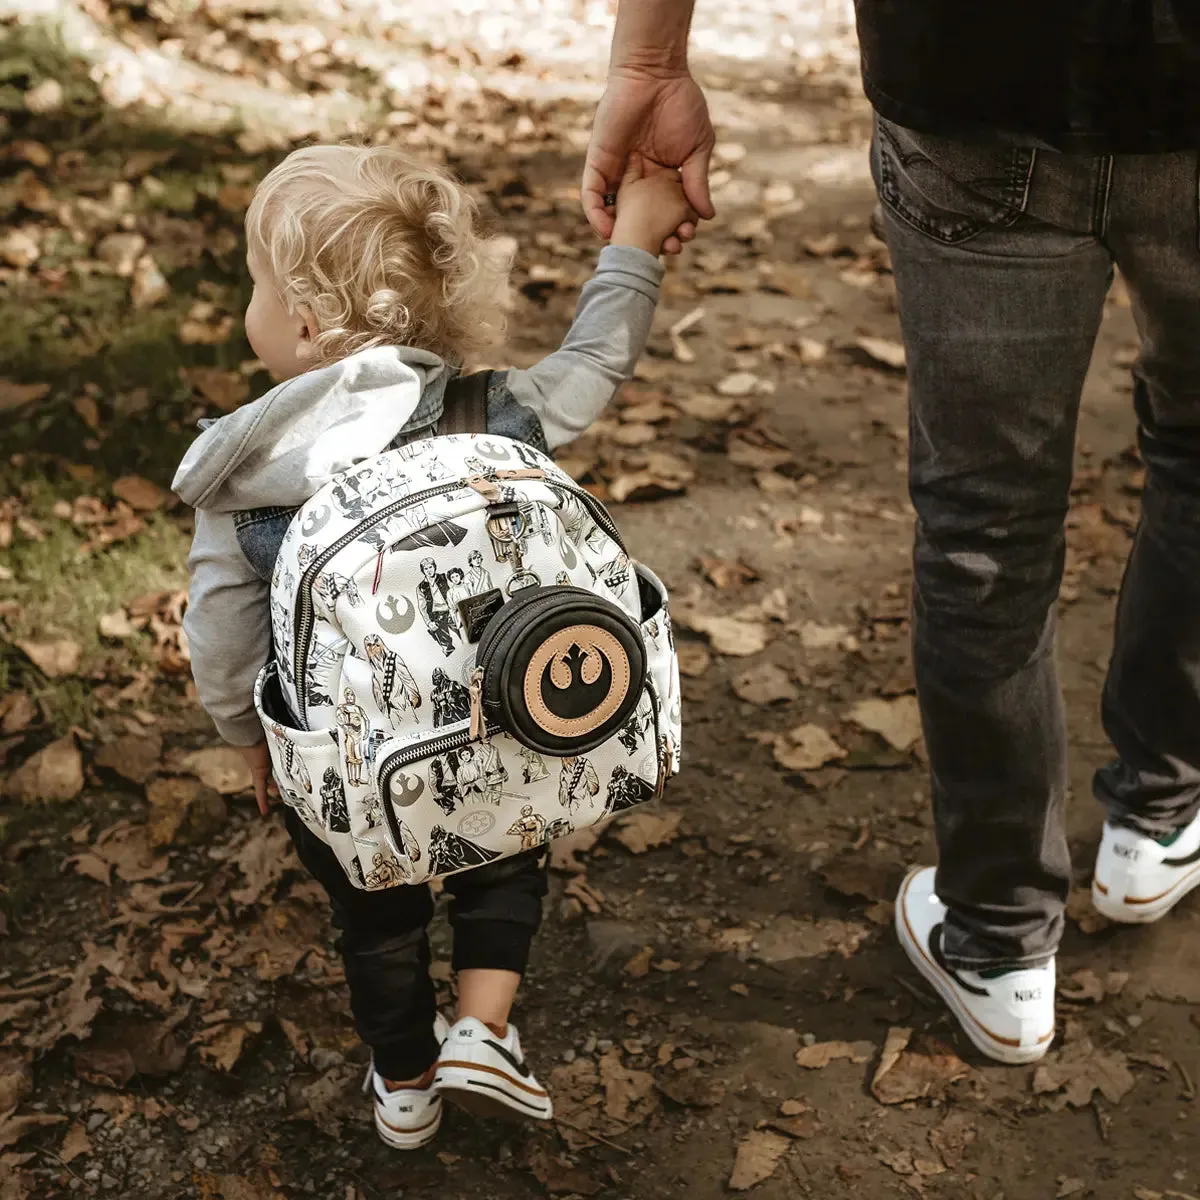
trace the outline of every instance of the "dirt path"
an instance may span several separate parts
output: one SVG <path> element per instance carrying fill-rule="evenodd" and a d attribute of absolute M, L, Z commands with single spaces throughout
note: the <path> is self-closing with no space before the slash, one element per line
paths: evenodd
<path fill-rule="evenodd" d="M 933 850 L 907 662 L 904 374 L 888 361 L 898 335 L 886 250 L 869 235 L 868 117 L 837 58 L 827 74 L 721 67 L 714 104 L 722 129 L 720 220 L 670 274 L 651 349 L 617 413 L 563 456 L 598 486 L 619 490 L 636 474 L 685 491 L 616 508 L 631 545 L 668 580 L 685 630 L 687 765 L 665 802 L 561 861 L 519 1017 L 526 1044 L 559 1109 L 554 1131 L 491 1126 L 454 1114 L 434 1149 L 402 1160 L 373 1141 L 357 1087 L 364 1066 L 318 896 L 290 864 L 278 825 L 258 824 L 220 757 L 187 758 L 211 742 L 181 678 L 176 620 L 187 519 L 115 477 L 135 470 L 162 485 L 195 415 L 236 395 L 246 348 L 221 320 L 239 301 L 236 230 L 242 188 L 265 159 L 191 138 L 129 173 L 129 142 L 161 148 L 147 133 L 101 134 L 85 167 L 29 150 L 10 156 L 7 203 L 37 235 L 39 261 L 2 279 L 15 381 L 50 386 L 33 411 L 0 392 L 10 412 L 0 527 L 12 540 L 0 601 L 5 630 L 3 748 L 11 796 L 2 809 L 6 934 L 0 940 L 0 1115 L 0 1195 L 365 1200 L 593 1195 L 616 1200 L 727 1196 L 731 1182 L 767 1200 L 838 1195 L 1127 1200 L 1200 1196 L 1200 904 L 1188 903 L 1157 929 L 1114 932 L 1077 905 L 1060 964 L 1060 1045 L 1041 1069 L 1002 1070 L 978 1059 L 908 967 L 890 932 L 890 900 L 904 869 Z M 1061 645 L 1072 732 L 1071 839 L 1083 885 L 1100 828 L 1088 778 L 1107 752 L 1096 714 L 1113 602 L 1139 488 L 1126 376 L 1133 324 L 1118 295 L 1109 307 L 1084 405 Z M 509 361 L 543 354 L 564 327 L 591 254 L 572 196 L 586 106 L 482 99 L 468 140 L 438 104 L 417 113 L 428 146 L 444 145 L 521 250 Z M 54 207 L 30 207 L 31 177 L 69 201 L 86 262 L 109 227 L 85 204 L 120 206 L 112 185 L 129 179 L 138 198 L 129 221 L 169 280 L 170 296 L 129 314 L 129 278 L 67 267 Z M 49 144 L 57 128 L 19 117 L 16 133 Z M 173 207 L 139 203 L 162 185 L 182 194 Z M 479 121 L 493 124 L 505 161 L 479 142 Z M 59 324 L 55 342 L 34 331 L 24 311 Z M 76 557 L 99 527 L 113 543 Z M 14 643 L 33 638 L 41 670 Z"/>

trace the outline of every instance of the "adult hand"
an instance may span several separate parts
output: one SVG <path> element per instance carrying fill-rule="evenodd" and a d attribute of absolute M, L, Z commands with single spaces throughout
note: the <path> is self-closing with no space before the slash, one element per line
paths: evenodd
<path fill-rule="evenodd" d="M 612 236 L 615 209 L 604 200 L 616 193 L 625 173 L 631 152 L 658 166 L 680 169 L 686 200 L 701 218 L 710 219 L 715 215 L 708 184 L 708 169 L 715 138 L 704 95 L 686 69 L 672 70 L 614 67 L 597 111 L 582 181 L 583 207 L 590 225 L 605 240 Z M 695 222 L 684 221 L 662 247 L 665 253 L 678 253 L 695 234 Z"/>

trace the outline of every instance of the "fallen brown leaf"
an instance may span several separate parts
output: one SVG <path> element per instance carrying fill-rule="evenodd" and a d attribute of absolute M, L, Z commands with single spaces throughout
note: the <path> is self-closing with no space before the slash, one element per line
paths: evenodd
<path fill-rule="evenodd" d="M 0 1049 L 0 1113 L 13 1111 L 33 1092 L 33 1076 L 28 1054 L 11 1049 Z"/>
<path fill-rule="evenodd" d="M 163 751 L 162 738 L 155 734 L 126 734 L 101 745 L 95 754 L 94 761 L 97 766 L 105 768 L 136 784 L 145 784 L 158 767 Z"/>
<path fill-rule="evenodd" d="M 1084 1036 L 1055 1053 L 1034 1073 L 1033 1090 L 1036 1095 L 1053 1097 L 1047 1104 L 1055 1112 L 1067 1106 L 1080 1109 L 1090 1103 L 1093 1095 L 1097 1091 L 1112 1104 L 1118 1104 L 1134 1086 L 1135 1080 L 1128 1066 L 1127 1056 L 1121 1051 L 1101 1051 Z"/>
<path fill-rule="evenodd" d="M 195 775 L 205 785 L 223 795 L 234 795 L 253 790 L 253 782 L 250 770 L 240 752 L 232 746 L 216 746 L 192 752 L 183 759 L 183 769 Z"/>
<path fill-rule="evenodd" d="M 729 589 L 743 586 L 759 579 L 759 573 L 752 567 L 741 561 L 733 561 L 700 555 L 698 565 L 711 584 L 719 589 Z"/>
<path fill-rule="evenodd" d="M 58 1152 L 59 1157 L 64 1164 L 69 1164 L 77 1158 L 92 1153 L 92 1145 L 88 1137 L 86 1128 L 81 1122 L 77 1121 L 71 1125 L 66 1134 Z"/>
<path fill-rule="evenodd" d="M 45 383 L 29 384 L 19 384 L 7 379 L 0 378 L 0 412 L 10 411 L 45 398 L 51 391 L 50 385 Z"/>
<path fill-rule="evenodd" d="M 868 1062 L 874 1053 L 874 1046 L 868 1042 L 851 1043 L 843 1041 L 831 1041 L 804 1047 L 796 1052 L 795 1059 L 798 1065 L 806 1069 L 822 1069 L 835 1061 L 846 1060 L 859 1065 Z"/>
<path fill-rule="evenodd" d="M 541 1185 L 552 1195 L 567 1194 L 579 1196 L 592 1196 L 603 1190 L 605 1185 L 593 1179 L 581 1168 L 573 1165 L 566 1159 L 556 1156 L 543 1144 L 539 1143 L 531 1148 L 528 1154 L 528 1168 Z"/>
<path fill-rule="evenodd" d="M 225 371 L 214 368 L 198 367 L 181 369 L 180 374 L 182 380 L 197 392 L 214 407 L 225 413 L 232 412 L 248 399 L 250 392 L 250 381 L 238 371 Z"/>
<path fill-rule="evenodd" d="M 73 735 L 69 734 L 53 742 L 29 758 L 9 775 L 5 788 L 6 794 L 25 803 L 50 802 L 64 802 L 72 799 L 82 791 L 84 784 L 82 757 Z"/>
<path fill-rule="evenodd" d="M 681 676 L 689 678 L 697 678 L 705 674 L 711 665 L 712 657 L 708 648 L 696 642 L 677 642 L 677 654 Z"/>
<path fill-rule="evenodd" d="M 808 722 L 774 738 L 774 756 L 777 763 L 788 770 L 803 771 L 814 770 L 846 757 L 847 752 L 820 726 Z"/>
<path fill-rule="evenodd" d="M 90 1041 L 75 1052 L 74 1063 L 76 1074 L 93 1085 L 121 1089 L 137 1076 L 148 1078 L 163 1078 L 181 1071 L 186 1060 L 187 1046 L 167 1023 L 130 1018 L 104 1035 Z"/>
<path fill-rule="evenodd" d="M 760 706 L 767 706 L 792 702 L 799 698 L 800 692 L 786 670 L 772 663 L 760 663 L 733 678 L 732 689 L 739 699 Z"/>
<path fill-rule="evenodd" d="M 38 709 L 32 698 L 26 692 L 11 692 L 0 700 L 0 734 L 9 735 L 23 732 L 33 723 L 38 714 Z"/>
<path fill-rule="evenodd" d="M 47 641 L 18 640 L 16 644 L 38 668 L 49 678 L 58 678 L 75 674 L 79 668 L 81 656 L 81 647 L 75 640 L 65 637 Z"/>
<path fill-rule="evenodd" d="M 218 792 L 193 777 L 166 777 L 155 778 L 147 787 L 147 797 L 151 806 L 149 828 L 151 841 L 154 846 L 199 844 L 207 840 L 223 826 L 228 817 L 228 807 Z"/>
<path fill-rule="evenodd" d="M 262 1022 L 232 1022 L 227 1024 L 209 1027 L 199 1037 L 193 1038 L 193 1044 L 199 1043 L 199 1056 L 204 1065 L 227 1073 L 234 1068 L 248 1047 L 249 1043 L 262 1032 Z"/>
<path fill-rule="evenodd" d="M 631 1125 L 645 1119 L 657 1104 L 654 1076 L 649 1072 L 625 1067 L 621 1059 L 621 1052 L 615 1047 L 599 1059 L 597 1066 L 599 1082 L 604 1091 L 603 1111 L 609 1119 L 623 1125 Z"/>
<path fill-rule="evenodd" d="M 878 1066 L 871 1085 L 871 1092 L 880 1103 L 887 1105 L 942 1095 L 949 1085 L 966 1077 L 970 1070 L 963 1061 L 949 1051 L 936 1049 L 931 1053 L 918 1053 L 908 1049 L 912 1033 L 910 1029 L 894 1028 L 889 1030 Z"/>
<path fill-rule="evenodd" d="M 719 1106 L 724 1100 L 727 1090 L 725 1081 L 704 1075 L 694 1070 L 660 1078 L 657 1083 L 658 1090 L 675 1103 L 687 1108 L 710 1108 Z"/>
<path fill-rule="evenodd" d="M 871 699 L 859 702 L 849 712 L 847 719 L 865 730 L 879 734 L 894 749 L 901 752 L 909 751 L 921 738 L 922 730 L 918 704 L 915 696 L 905 695 L 891 700 Z"/>
<path fill-rule="evenodd" d="M 137 475 L 127 475 L 116 480 L 112 486 L 112 491 L 115 496 L 126 503 L 136 512 L 152 512 L 162 508 L 170 498 L 170 494 L 149 480 Z"/>
<path fill-rule="evenodd" d="M 790 1148 L 792 1143 L 789 1137 L 767 1130 L 754 1130 L 746 1136 L 738 1146 L 733 1170 L 728 1185 L 733 1191 L 746 1191 L 770 1178 L 774 1173 L 783 1157 Z"/>
<path fill-rule="evenodd" d="M 15 1145 L 31 1134 L 43 1129 L 64 1123 L 69 1119 L 65 1115 L 45 1113 L 33 1113 L 21 1115 L 10 1113 L 0 1115 L 0 1149 Z"/>
<path fill-rule="evenodd" d="M 618 819 L 613 838 L 633 854 L 641 854 L 658 847 L 668 844 L 676 839 L 683 816 L 682 810 L 661 809 L 657 810 L 639 809 Z"/>
<path fill-rule="evenodd" d="M 623 968 L 623 973 L 632 978 L 645 978 L 649 973 L 654 954 L 654 950 L 652 946 L 646 946 L 629 960 Z"/>
<path fill-rule="evenodd" d="M 864 336 L 857 338 L 855 345 L 875 361 L 894 370 L 904 370 L 906 363 L 905 351 L 902 344 L 888 339 Z"/>
<path fill-rule="evenodd" d="M 760 429 L 739 429 L 730 434 L 727 444 L 728 457 L 736 465 L 759 471 L 768 471 L 776 469 L 792 461 L 794 457 L 791 451 L 777 443 L 771 436 Z"/>

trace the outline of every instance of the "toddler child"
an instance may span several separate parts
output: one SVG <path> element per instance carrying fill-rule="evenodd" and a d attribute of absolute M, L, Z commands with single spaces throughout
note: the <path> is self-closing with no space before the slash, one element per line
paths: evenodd
<path fill-rule="evenodd" d="M 241 748 L 252 770 L 260 810 L 267 815 L 270 764 L 252 694 L 256 676 L 272 655 L 270 583 L 280 545 L 294 511 L 328 482 L 366 458 L 437 432 L 447 382 L 501 327 L 505 270 L 478 231 L 471 197 L 451 176 L 394 148 L 326 145 L 297 150 L 264 178 L 247 213 L 247 263 L 255 288 L 245 316 L 247 339 L 279 386 L 235 412 L 208 424 L 180 465 L 173 487 L 197 511 L 186 628 L 199 697 L 225 741 Z M 373 1054 L 367 1080 L 380 1138 L 399 1150 L 424 1146 L 438 1130 L 443 1094 L 473 1107 L 548 1120 L 551 1101 L 526 1064 L 510 1011 L 527 962 L 546 890 L 545 855 L 540 848 L 447 879 L 459 999 L 453 1028 L 436 1011 L 427 929 L 435 907 L 427 885 L 365 892 L 349 883 L 331 850 L 288 808 L 284 818 L 300 859 L 329 894 L 358 1032 Z M 614 234 L 582 296 L 562 347 L 531 368 L 492 372 L 487 383 L 488 431 L 549 451 L 581 434 L 609 403 L 643 351 L 659 294 L 661 245 L 683 222 L 693 222 L 677 173 L 635 162 L 617 194 Z M 472 561 L 471 577 L 454 585 L 469 590 L 487 570 Z M 347 737 L 354 742 L 353 695 L 346 702 Z"/>

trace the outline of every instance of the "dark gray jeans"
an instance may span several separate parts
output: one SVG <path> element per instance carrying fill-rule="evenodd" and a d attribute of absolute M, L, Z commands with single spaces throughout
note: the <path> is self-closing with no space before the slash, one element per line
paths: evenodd
<path fill-rule="evenodd" d="M 1096 774 L 1095 789 L 1111 820 L 1157 836 L 1174 831 L 1200 811 L 1200 154 L 1072 157 L 1028 148 L 972 145 L 920 135 L 877 120 L 873 162 L 896 279 L 910 384 L 911 492 L 917 515 L 914 599 L 914 668 L 930 758 L 939 861 L 937 890 L 948 905 L 945 956 L 955 966 L 981 969 L 1039 963 L 1056 952 L 1071 872 L 1065 833 L 1066 733 L 1055 659 L 1055 618 L 1080 395 L 1115 264 L 1126 279 L 1143 342 L 1134 391 L 1146 477 L 1142 518 L 1119 602 L 1114 652 L 1103 700 L 1103 717 L 1118 760 Z"/>

